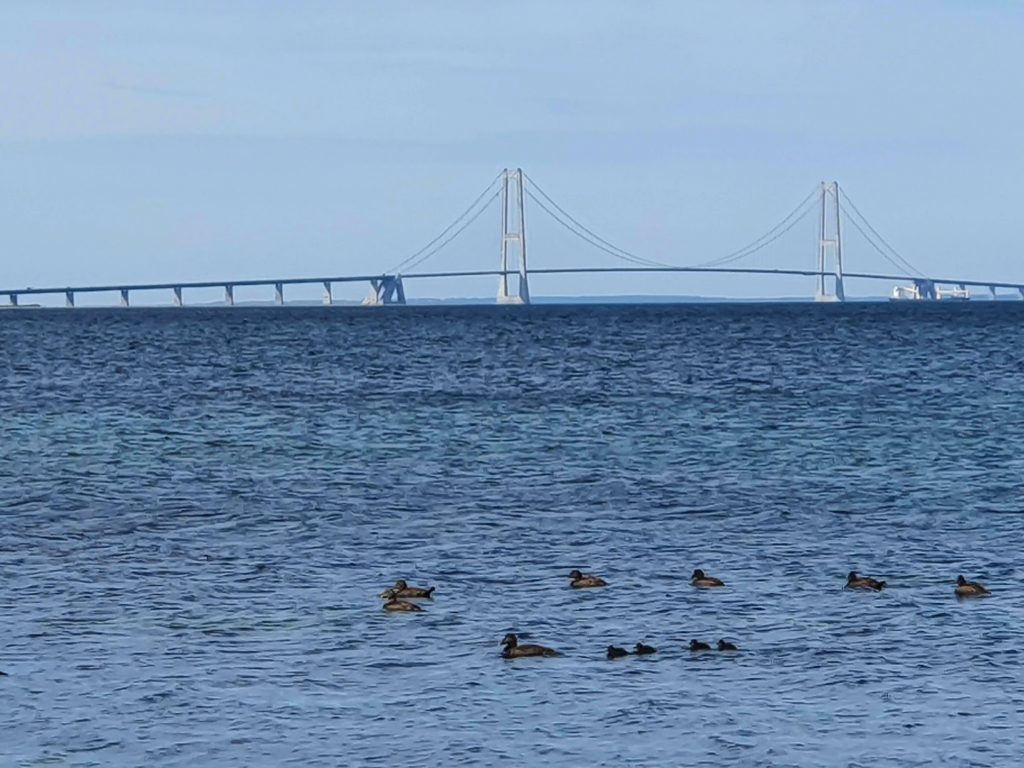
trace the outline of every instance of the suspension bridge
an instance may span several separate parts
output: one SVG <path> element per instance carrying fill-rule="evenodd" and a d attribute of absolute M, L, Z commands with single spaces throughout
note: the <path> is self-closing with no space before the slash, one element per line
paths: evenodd
<path fill-rule="evenodd" d="M 65 308 L 76 307 L 76 294 L 114 294 L 124 308 L 131 306 L 132 293 L 170 291 L 175 306 L 184 306 L 185 290 L 223 289 L 224 304 L 234 306 L 236 288 L 272 287 L 275 304 L 284 304 L 286 286 L 322 285 L 324 304 L 334 304 L 333 288 L 337 284 L 363 283 L 370 287 L 364 306 L 406 305 L 406 282 L 442 278 L 496 277 L 498 304 L 530 304 L 530 276 L 589 274 L 711 274 L 814 277 L 816 301 L 841 302 L 846 300 L 845 279 L 880 281 L 893 286 L 892 298 L 921 300 L 966 299 L 971 288 L 985 289 L 996 299 L 999 291 L 1010 291 L 1024 300 L 1024 283 L 968 279 L 929 275 L 919 270 L 886 241 L 835 182 L 821 182 L 782 220 L 747 246 L 715 258 L 694 264 L 676 264 L 651 259 L 615 245 L 580 222 L 555 201 L 526 173 L 518 169 L 504 169 L 453 222 L 416 252 L 382 273 L 333 276 L 42 287 L 0 289 L 11 307 L 18 307 L 23 297 L 63 295 Z M 528 268 L 526 220 L 526 201 L 584 243 L 622 263 L 614 266 Z M 502 219 L 498 265 L 491 269 L 460 271 L 415 271 L 456 239 L 496 202 Z M 817 246 L 814 264 L 804 268 L 783 268 L 743 266 L 738 263 L 764 250 L 813 214 L 817 219 Z M 853 272 L 844 270 L 844 222 L 853 227 L 892 268 L 891 272 Z"/>

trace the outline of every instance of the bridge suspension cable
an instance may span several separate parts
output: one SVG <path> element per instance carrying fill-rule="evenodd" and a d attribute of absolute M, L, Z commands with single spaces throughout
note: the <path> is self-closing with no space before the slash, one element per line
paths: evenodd
<path fill-rule="evenodd" d="M 669 267 L 673 265 L 641 257 L 617 246 L 598 235 L 576 219 L 557 203 L 530 177 L 524 173 L 529 185 L 526 189 L 528 197 L 532 200 L 553 219 L 575 235 L 597 248 L 621 260 L 640 265 Z M 533 194 L 534 188 L 561 216 L 552 211 L 543 201 Z"/>
<path fill-rule="evenodd" d="M 700 268 L 718 266 L 741 260 L 756 253 L 781 237 L 788 232 L 817 208 L 815 203 L 810 203 L 819 191 L 816 186 L 793 210 L 776 225 L 746 246 L 723 256 L 704 262 L 692 265 Z"/>
<path fill-rule="evenodd" d="M 437 253 L 455 239 L 481 216 L 501 194 L 501 190 L 498 189 L 467 219 L 454 232 L 432 249 L 424 254 L 414 261 L 404 266 L 405 269 L 412 269 L 418 266 Z"/>
<path fill-rule="evenodd" d="M 631 255 L 626 252 L 621 252 L 614 246 L 603 245 L 600 238 L 588 236 L 585 229 L 579 229 L 566 221 L 553 211 L 538 197 L 532 193 L 531 188 L 527 187 L 526 192 L 528 197 L 555 221 L 579 238 L 596 248 L 616 258 L 636 265 L 669 267 L 674 265 L 667 264 Z"/>
<path fill-rule="evenodd" d="M 643 257 L 620 247 L 603 238 L 581 223 L 550 197 L 531 177 L 527 176 L 530 185 L 527 189 L 527 195 L 548 215 L 579 238 L 598 249 L 621 260 L 644 266 L 701 268 L 721 265 L 737 261 L 752 255 L 783 236 L 811 213 L 815 208 L 813 201 L 818 190 L 814 187 L 801 202 L 775 226 L 753 241 L 740 249 L 708 261 L 686 265 L 667 263 Z M 537 190 L 543 200 L 532 193 L 533 188 Z"/>
<path fill-rule="evenodd" d="M 840 205 L 840 209 L 846 220 L 858 230 L 871 247 L 881 255 L 892 265 L 911 274 L 922 275 L 924 274 L 905 258 L 883 238 L 860 211 L 844 189 Z M 874 234 L 874 238 L 865 231 L 864 226 Z M 852 209 L 853 214 L 847 209 L 846 204 Z M 857 222 L 858 217 L 863 224 Z M 889 252 L 883 250 L 883 245 Z"/>
<path fill-rule="evenodd" d="M 463 212 L 435 237 L 414 253 L 388 270 L 389 274 L 395 274 L 402 270 L 411 269 L 421 264 L 442 249 L 460 234 L 487 209 L 500 192 L 500 186 L 496 186 L 503 173 L 498 173 L 470 205 Z M 468 216 L 470 217 L 460 228 L 459 224 Z M 482 207 L 476 208 L 487 198 Z M 493 189 L 493 193 L 488 199 L 487 196 Z M 452 230 L 456 231 L 446 238 Z"/>

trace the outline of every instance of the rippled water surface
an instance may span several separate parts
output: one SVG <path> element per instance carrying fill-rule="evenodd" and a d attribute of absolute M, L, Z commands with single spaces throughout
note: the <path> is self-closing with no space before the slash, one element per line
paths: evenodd
<path fill-rule="evenodd" d="M 1024 756 L 1024 552 L 1024 302 L 960 305 L 784 305 L 345 309 L 341 308 L 19 311 L 0 314 L 0 670 L 0 766 L 673 765 L 1015 765 Z M 376 595 L 397 577 L 438 588 L 423 614 L 385 614 Z M 509 630 L 563 651 L 561 658 L 503 661 L 498 643 Z M 841 590 L 850 568 L 885 579 L 891 587 L 876 595 Z M 990 585 L 992 597 L 958 603 L 952 589 L 959 572 Z M 655 656 L 607 662 L 604 648 L 643 640 L 661 649 Z M 725 637 L 741 646 L 738 654 L 689 653 L 686 641 Z M 566 573 L 575 566 L 608 579 L 606 590 L 570 590 Z M 695 591 L 687 579 L 696 566 L 727 581 L 720 591 Z"/>

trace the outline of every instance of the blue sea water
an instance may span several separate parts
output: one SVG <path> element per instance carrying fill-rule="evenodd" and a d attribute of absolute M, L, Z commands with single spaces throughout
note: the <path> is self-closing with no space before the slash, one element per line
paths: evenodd
<path fill-rule="evenodd" d="M 1014 766 L 1024 758 L 1024 552 L 1024 303 L 962 304 L 592 306 L 14 311 L 0 314 L 0 682 L 0 766 L 752 766 Z M 385 614 L 376 595 L 397 578 L 438 588 L 422 614 Z M 498 643 L 509 631 L 561 650 L 560 658 L 502 660 Z M 851 568 L 889 581 L 882 593 L 852 593 L 841 588 Z M 958 603 L 952 589 L 958 573 L 988 584 L 992 597 Z M 644 641 L 659 648 L 657 655 L 608 662 L 604 648 Z M 577 567 L 611 582 L 605 590 L 571 590 L 567 573 Z M 741 652 L 691 654 L 688 640 L 735 641 Z M 687 578 L 696 566 L 727 581 L 722 590 L 695 590 Z"/>

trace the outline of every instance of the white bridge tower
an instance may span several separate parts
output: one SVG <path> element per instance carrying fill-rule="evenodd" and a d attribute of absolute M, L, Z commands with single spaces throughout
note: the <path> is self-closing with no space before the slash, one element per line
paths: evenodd
<path fill-rule="evenodd" d="M 530 304 L 530 297 L 528 281 L 526 244 L 523 171 L 518 168 L 514 170 L 507 169 L 502 173 L 501 202 L 501 216 L 502 224 L 500 270 L 497 300 L 498 304 Z M 511 274 L 518 272 L 518 290 L 512 293 L 509 289 L 510 271 L 509 267 L 510 251 L 512 258 Z"/>
<path fill-rule="evenodd" d="M 818 283 L 815 297 L 816 301 L 832 302 L 845 300 L 843 281 L 843 254 L 840 221 L 840 191 L 838 182 L 834 181 L 830 183 L 822 182 L 820 190 L 821 202 L 817 270 Z M 833 290 L 828 293 L 826 271 L 834 271 Z"/>

